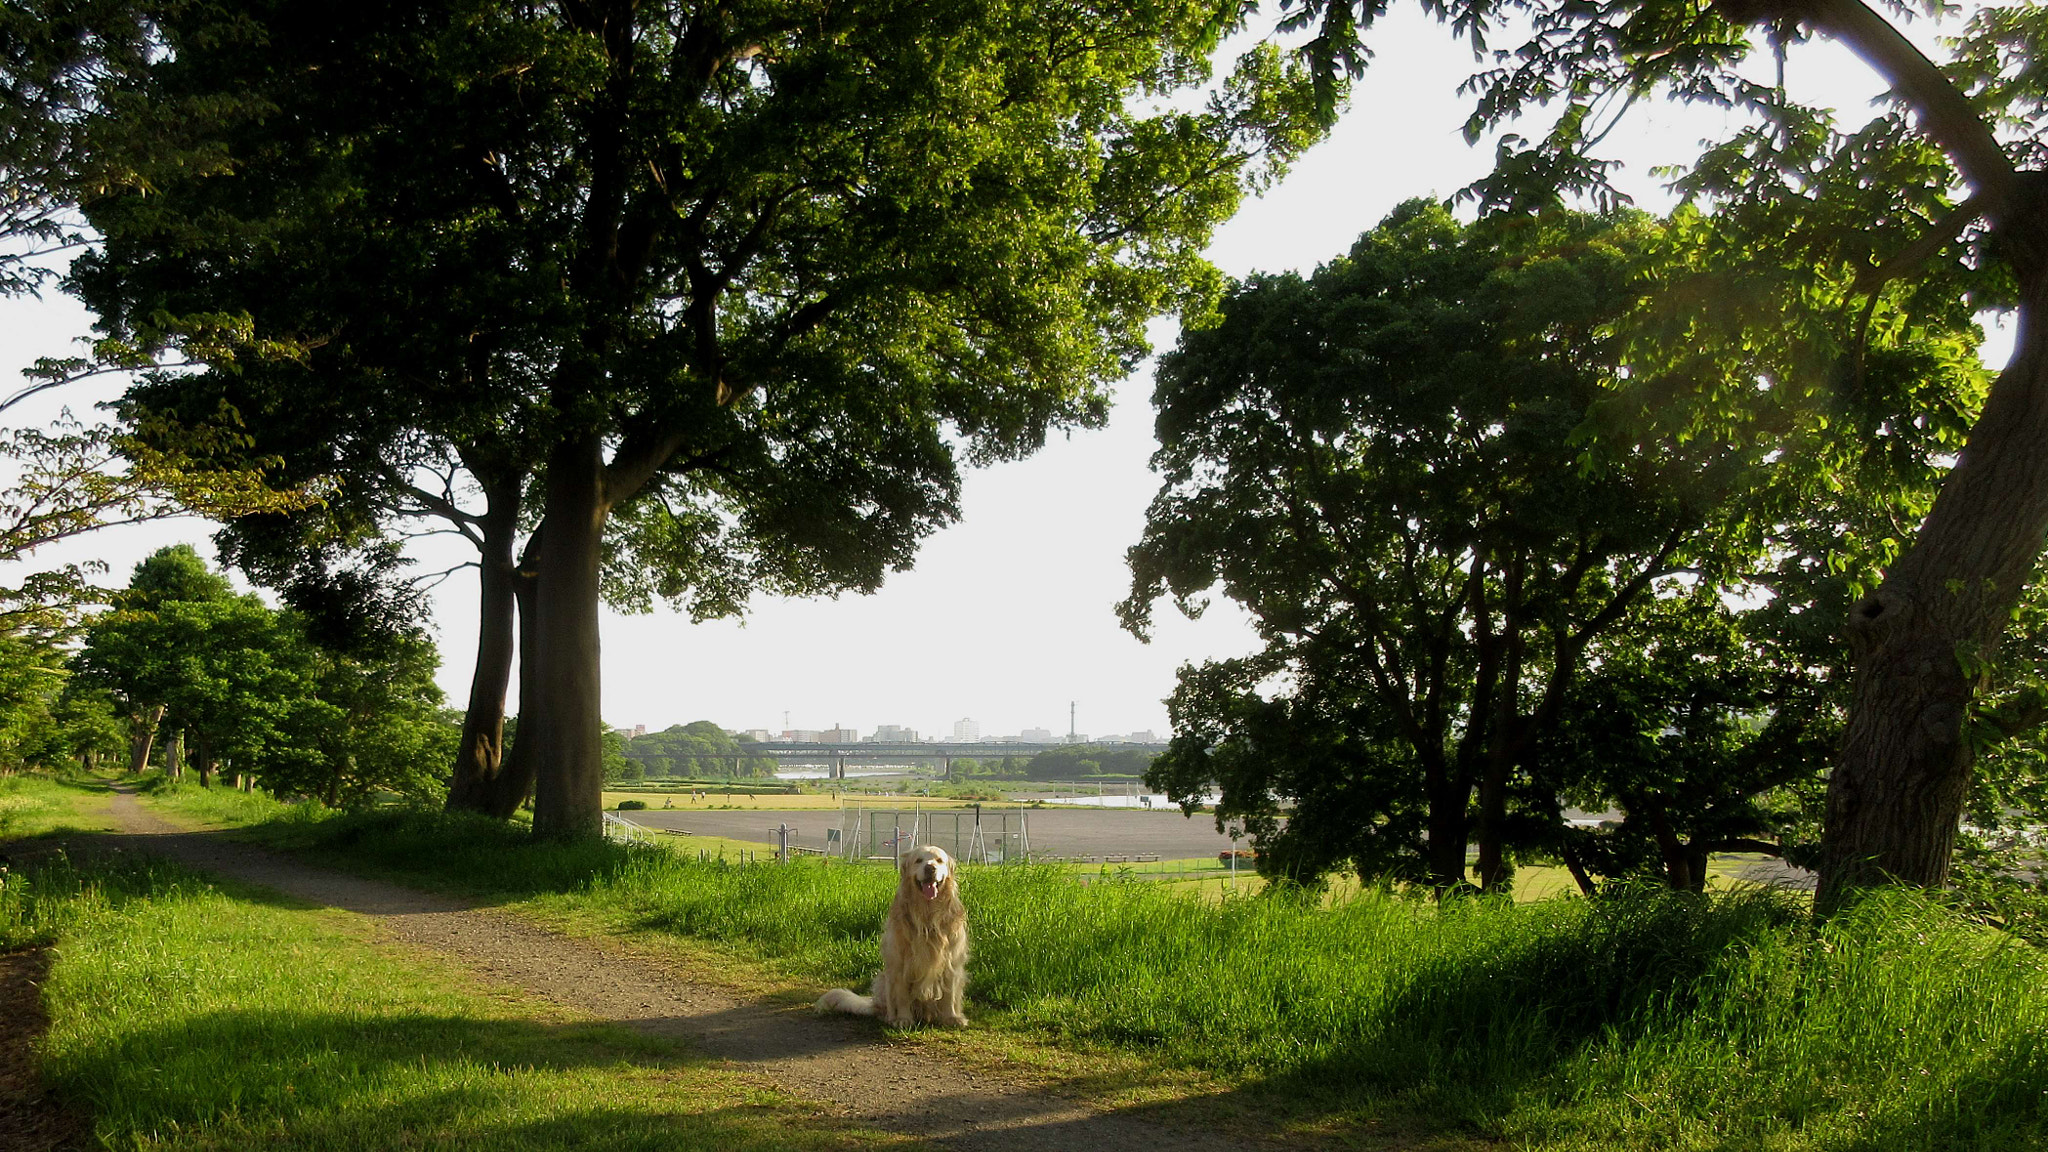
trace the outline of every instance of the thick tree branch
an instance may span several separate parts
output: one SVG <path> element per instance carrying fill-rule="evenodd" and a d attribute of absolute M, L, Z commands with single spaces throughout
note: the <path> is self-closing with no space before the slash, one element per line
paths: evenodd
<path fill-rule="evenodd" d="M 1861 293 L 1874 293 L 1890 281 L 1910 274 L 1942 248 L 1955 240 L 1972 221 L 1986 213 L 1986 197 L 1980 194 L 1969 197 L 1952 209 L 1920 236 L 1876 267 L 1859 272 L 1851 291 Z"/>
<path fill-rule="evenodd" d="M 1991 200 L 1990 215 L 1999 222 L 2013 209 L 2018 172 L 1988 125 L 1958 88 L 1890 22 L 1859 0 L 1792 0 L 1776 3 L 1754 0 L 1720 0 L 1719 8 L 1744 23 L 1792 17 L 1848 47 L 1882 76 L 1917 115 L 1923 130 L 1945 151 L 1971 186 Z"/>

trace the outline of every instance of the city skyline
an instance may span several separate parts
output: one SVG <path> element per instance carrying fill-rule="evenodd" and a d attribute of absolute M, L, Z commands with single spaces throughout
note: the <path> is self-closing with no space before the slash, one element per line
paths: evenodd
<path fill-rule="evenodd" d="M 982 733 L 977 723 L 972 734 L 963 733 L 961 725 L 975 723 L 971 716 L 953 722 L 949 736 L 904 725 L 878 724 L 870 728 L 836 723 L 830 727 L 812 728 L 797 726 L 776 729 L 732 727 L 707 716 L 662 725 L 637 721 L 629 725 L 608 723 L 609 729 L 635 738 L 707 719 L 728 732 L 761 741 L 841 743 L 996 743 L 1009 742 L 1050 744 L 1067 743 L 1164 743 L 1168 735 L 1145 728 L 1095 734 L 1080 731 L 1056 732 L 1042 728 L 1025 728 L 1013 733 Z"/>

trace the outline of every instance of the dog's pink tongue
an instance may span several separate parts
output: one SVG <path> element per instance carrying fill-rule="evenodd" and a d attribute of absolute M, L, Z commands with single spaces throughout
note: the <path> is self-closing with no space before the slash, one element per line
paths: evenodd
<path fill-rule="evenodd" d="M 936 881 L 921 881 L 919 885 L 927 899 L 935 899 L 938 894 L 939 886 Z"/>

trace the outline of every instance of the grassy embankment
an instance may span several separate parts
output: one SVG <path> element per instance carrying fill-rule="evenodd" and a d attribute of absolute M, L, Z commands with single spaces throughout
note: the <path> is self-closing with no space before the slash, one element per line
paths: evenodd
<path fill-rule="evenodd" d="M 40 835 L 62 829 L 77 831 L 106 831 L 114 826 L 106 811 L 111 791 L 103 780 L 84 777 L 69 777 L 59 780 L 44 775 L 0 775 L 0 841 Z"/>
<path fill-rule="evenodd" d="M 713 1147 L 737 1151 L 921 1146 L 912 1141 L 847 1127 L 738 1074 L 696 1061 L 673 1045 L 504 993 L 487 993 L 429 958 L 372 942 L 361 918 L 307 908 L 208 881 L 165 863 L 118 857 L 77 860 L 58 851 L 0 876 L 0 952 L 55 945 L 43 997 L 52 1022 L 40 1046 L 43 1075 L 60 1096 L 91 1111 L 96 1136 L 105 1146 L 142 1149 L 387 1148 L 597 1149 L 612 1152 Z M 49 781 L 0 779 L 6 836 L 74 827 L 80 793 Z M 206 799 L 214 811 L 276 804 L 218 789 Z"/>
<path fill-rule="evenodd" d="M 2048 975 L 2042 952 L 1919 898 L 1891 893 L 1816 927 L 1797 896 L 1753 890 L 1700 898 L 1651 891 L 1594 901 L 1461 901 L 1441 909 L 1367 892 L 1332 906 L 1282 897 L 1198 903 L 1137 883 L 1078 886 L 1024 867 L 970 871 L 962 881 L 976 929 L 972 1000 L 982 1034 L 1063 1047 L 1199 1076 L 1227 1096 L 1306 1129 L 1347 1129 L 1390 1116 L 1429 1117 L 1439 1131 L 1550 1149 L 2009 1149 L 2048 1142 Z M 394 812 L 325 819 L 299 811 L 255 830 L 273 843 L 430 885 L 500 895 L 573 930 L 708 942 L 809 990 L 866 977 L 892 879 L 886 871 L 815 864 L 738 868 L 648 848 L 536 846 L 492 823 Z"/>

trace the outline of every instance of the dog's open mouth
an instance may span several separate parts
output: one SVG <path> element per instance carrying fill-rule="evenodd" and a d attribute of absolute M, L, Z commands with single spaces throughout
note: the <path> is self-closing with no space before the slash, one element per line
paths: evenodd
<path fill-rule="evenodd" d="M 939 883 L 935 880 L 920 880 L 918 884 L 919 889 L 928 900 L 935 900 L 939 891 Z"/>

